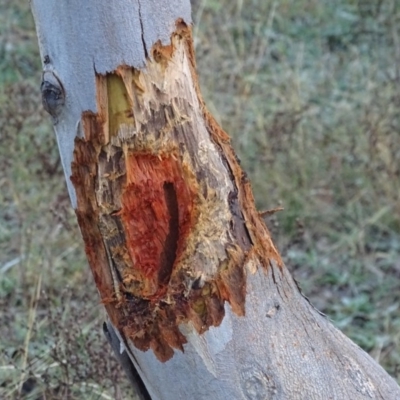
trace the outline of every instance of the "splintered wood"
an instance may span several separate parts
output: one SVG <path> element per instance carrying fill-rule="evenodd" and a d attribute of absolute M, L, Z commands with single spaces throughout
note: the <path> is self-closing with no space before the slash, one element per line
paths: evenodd
<path fill-rule="evenodd" d="M 114 326 L 137 347 L 143 350 L 151 348 L 161 362 L 173 357 L 173 348 L 182 350 L 186 340 L 178 326 L 183 323 L 191 323 L 199 333 L 219 324 L 224 316 L 224 302 L 228 301 L 238 315 L 244 314 L 246 280 L 244 265 L 250 256 L 259 256 L 261 260 L 280 259 L 255 208 L 249 184 L 230 146 L 228 138 L 206 111 L 198 90 L 194 70 L 194 62 L 190 29 L 180 22 L 169 46 L 156 45 L 146 67 L 140 71 L 122 66 L 107 75 L 97 75 L 97 113 L 86 112 L 82 116 L 83 138 L 76 138 L 71 178 L 77 194 L 77 215 L 84 239 L 89 262 L 102 299 Z"/>
<path fill-rule="evenodd" d="M 130 271 L 124 270 L 122 278 L 125 290 L 135 295 L 139 293 L 146 298 L 158 298 L 165 293 L 175 262 L 183 254 L 186 238 L 194 222 L 193 213 L 193 207 L 195 195 L 187 184 L 179 164 L 173 157 L 156 156 L 148 154 L 137 154 L 127 157 L 127 180 L 122 196 L 122 208 L 121 213 L 128 251 L 134 266 Z"/>

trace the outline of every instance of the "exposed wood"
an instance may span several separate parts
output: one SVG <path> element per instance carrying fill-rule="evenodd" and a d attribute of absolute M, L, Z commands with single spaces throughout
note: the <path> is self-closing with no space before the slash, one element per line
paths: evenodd
<path fill-rule="evenodd" d="M 205 108 L 198 86 L 191 33 L 188 1 L 123 0 L 119 2 L 87 1 L 83 7 L 78 0 L 51 3 L 46 0 L 32 0 L 44 68 L 42 90 L 45 107 L 52 115 L 71 197 L 82 233 L 89 262 L 102 301 L 110 318 L 106 334 L 115 348 L 116 336 L 122 342 L 120 357 L 125 363 L 128 355 L 153 399 L 391 399 L 400 398 L 400 389 L 378 364 L 331 325 L 302 295 L 283 264 L 260 214 L 255 207 L 250 185 L 230 144 L 229 139 Z"/>
<path fill-rule="evenodd" d="M 154 45 L 152 57 L 143 71 L 120 67 L 114 74 L 97 75 L 97 97 L 99 113 L 85 112 L 82 119 L 84 138 L 75 140 L 75 151 L 71 178 L 77 195 L 77 214 L 86 245 L 86 250 L 104 303 L 113 324 L 141 350 L 152 349 L 161 361 L 172 358 L 174 348 L 182 350 L 186 340 L 178 325 L 191 321 L 199 332 L 203 332 L 211 325 L 219 325 L 224 315 L 224 302 L 228 301 L 238 315 L 243 315 L 245 286 L 243 266 L 250 253 L 260 253 L 268 263 L 270 258 L 280 261 L 264 226 L 258 221 L 261 236 L 250 231 L 258 217 L 248 184 L 234 157 L 225 134 L 212 121 L 203 119 L 203 108 L 192 80 L 193 66 L 190 29 L 180 21 L 169 47 Z M 111 275 L 112 284 L 104 278 Z M 240 171 L 234 183 L 235 171 Z"/>

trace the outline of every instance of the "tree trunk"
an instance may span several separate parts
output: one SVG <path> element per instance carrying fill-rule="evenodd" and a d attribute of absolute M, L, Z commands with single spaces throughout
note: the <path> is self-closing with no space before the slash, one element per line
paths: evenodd
<path fill-rule="evenodd" d="M 32 0 L 44 70 L 42 86 L 43 104 L 52 116 L 71 200 L 77 216 L 93 276 L 109 318 L 105 331 L 132 381 L 137 381 L 133 364 L 152 399 L 400 399 L 400 389 L 379 365 L 340 332 L 304 298 L 285 267 L 255 206 L 250 185 L 231 147 L 229 138 L 207 111 L 199 92 L 191 33 L 190 0 L 85 0 Z M 140 388 L 143 398 L 147 398 L 146 389 Z"/>

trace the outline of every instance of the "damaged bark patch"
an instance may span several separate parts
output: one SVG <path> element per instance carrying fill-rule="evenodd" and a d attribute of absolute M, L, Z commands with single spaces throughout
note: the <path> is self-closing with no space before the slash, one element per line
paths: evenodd
<path fill-rule="evenodd" d="M 180 324 L 190 324 L 200 333 L 220 324 L 224 316 L 224 303 L 229 302 L 235 314 L 244 315 L 246 286 L 244 265 L 253 248 L 241 202 L 243 197 L 241 181 L 234 178 L 236 173 L 209 125 L 196 94 L 196 83 L 189 78 L 191 50 L 187 48 L 184 30 L 172 37 L 171 45 L 166 47 L 157 44 L 154 49 L 154 60 L 149 60 L 144 72 L 122 66 L 112 73 L 97 76 L 97 113 L 87 112 L 82 114 L 83 139 L 76 139 L 71 178 L 77 194 L 77 215 L 85 243 L 86 253 L 102 299 L 112 322 L 122 336 L 144 351 L 152 349 L 159 360 L 165 361 L 172 357 L 175 349 L 183 350 L 186 339 L 180 329 Z"/>
<path fill-rule="evenodd" d="M 122 279 L 126 288 L 129 288 L 130 281 L 138 280 L 146 283 L 140 295 L 146 298 L 159 296 L 166 287 L 169 281 L 175 261 L 180 255 L 185 244 L 185 239 L 190 229 L 193 208 L 194 196 L 185 179 L 178 163 L 173 157 L 156 156 L 148 154 L 133 154 L 128 156 L 127 165 L 127 182 L 122 194 L 122 208 L 121 213 L 128 251 L 133 262 L 133 274 Z"/>

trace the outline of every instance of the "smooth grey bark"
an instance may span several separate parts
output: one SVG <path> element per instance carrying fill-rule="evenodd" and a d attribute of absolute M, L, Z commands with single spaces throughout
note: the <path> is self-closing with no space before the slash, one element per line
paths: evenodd
<path fill-rule="evenodd" d="M 325 399 L 400 399 L 400 389 L 395 382 L 375 361 L 332 326 L 330 322 L 313 308 L 301 294 L 287 270 L 272 257 L 268 259 L 258 251 L 248 251 L 243 266 L 245 281 L 245 315 L 240 315 L 227 301 L 221 323 L 202 332 L 190 321 L 182 322 L 178 328 L 188 343 L 183 345 L 184 352 L 175 348 L 173 357 L 162 363 L 152 350 L 140 351 L 124 332 L 108 323 L 106 334 L 131 380 L 137 383 L 136 370 L 152 399 L 174 400 L 179 399 Z M 179 19 L 191 25 L 189 0 L 121 0 L 114 2 L 107 0 L 58 0 L 31 0 L 34 14 L 45 75 L 42 91 L 46 108 L 52 116 L 72 204 L 75 209 L 79 209 L 76 188 L 71 180 L 77 139 L 90 142 L 84 129 L 82 115 L 88 112 L 99 113 L 96 76 L 111 73 L 123 65 L 142 72 L 143 91 L 150 94 L 143 104 L 134 109 L 136 128 L 122 126 L 112 144 L 118 146 L 128 137 L 144 141 L 152 132 L 141 128 L 149 126 L 146 112 L 154 106 L 155 99 L 162 98 L 172 103 L 177 115 L 185 115 L 194 132 L 191 145 L 196 155 L 191 158 L 184 153 L 185 162 L 201 170 L 209 167 L 215 181 L 215 203 L 207 208 L 216 212 L 209 222 L 221 243 L 207 241 L 210 235 L 205 235 L 198 247 L 193 245 L 194 253 L 202 245 L 206 246 L 194 259 L 209 252 L 210 259 L 204 259 L 204 265 L 196 261 L 195 281 L 208 278 L 216 271 L 233 234 L 222 229 L 232 219 L 231 200 L 235 172 L 227 168 L 223 152 L 208 135 L 210 123 L 202 113 L 202 106 L 196 95 L 197 85 L 190 73 L 190 60 L 184 50 L 177 49 L 172 57 L 173 68 L 166 69 L 165 81 L 157 76 L 159 70 L 152 61 L 152 48 L 158 43 L 168 46 Z"/>
<path fill-rule="evenodd" d="M 131 348 L 143 379 L 153 399 L 173 400 L 200 399 L 272 399 L 276 400 L 299 399 L 309 400 L 398 399 L 400 391 L 393 379 L 367 354 L 339 331 L 302 296 L 287 270 L 272 265 L 267 274 L 258 269 L 256 273 L 248 272 L 246 307 L 246 317 L 238 317 L 226 305 L 226 315 L 220 327 L 212 327 L 202 337 L 186 326 L 189 341 L 184 353 L 178 353 L 165 364 L 160 364 L 151 352 L 143 353 Z"/>

